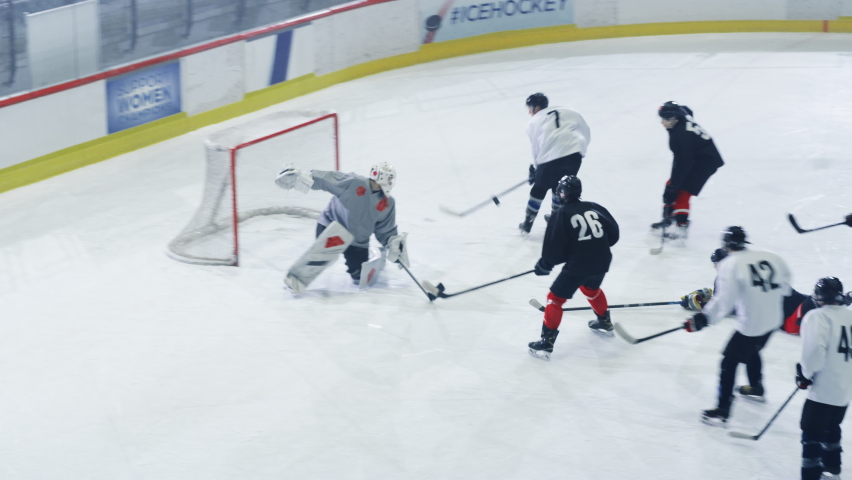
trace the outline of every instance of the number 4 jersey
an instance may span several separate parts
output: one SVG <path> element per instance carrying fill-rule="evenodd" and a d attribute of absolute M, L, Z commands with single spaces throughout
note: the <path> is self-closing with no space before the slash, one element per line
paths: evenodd
<path fill-rule="evenodd" d="M 542 250 L 542 259 L 554 266 L 565 262 L 563 270 L 573 276 L 584 277 L 607 272 L 612 258 L 610 248 L 619 240 L 619 227 L 612 215 L 603 207 L 593 202 L 578 201 L 566 203 L 551 217 L 546 230 Z"/>
<path fill-rule="evenodd" d="M 803 349 L 801 362 L 803 374 L 814 381 L 808 394 L 808 398 L 813 401 L 836 406 L 846 406 L 852 398 L 852 349 L 849 344 L 852 339 L 852 310 L 844 306 L 836 305 L 827 305 L 808 312 L 803 319 L 801 329 Z"/>
<path fill-rule="evenodd" d="M 783 298 L 791 293 L 791 275 L 787 264 L 776 254 L 764 251 L 741 250 L 730 252 L 728 256 L 717 264 L 717 287 L 712 298 L 705 306 L 703 311 L 708 317 L 711 323 L 716 323 L 734 310 L 737 320 L 736 330 L 745 336 L 754 337 L 763 335 L 779 327 L 783 316 Z"/>

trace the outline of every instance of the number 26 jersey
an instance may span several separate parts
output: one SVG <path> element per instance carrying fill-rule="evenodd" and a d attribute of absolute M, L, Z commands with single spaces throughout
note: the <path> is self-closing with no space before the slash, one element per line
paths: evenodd
<path fill-rule="evenodd" d="M 542 250 L 542 258 L 552 265 L 565 264 L 562 270 L 573 276 L 582 277 L 608 272 L 612 258 L 610 248 L 619 240 L 619 227 L 612 215 L 602 206 L 593 202 L 577 201 L 565 203 L 551 218 L 546 229 Z"/>
<path fill-rule="evenodd" d="M 771 252 L 763 251 L 742 250 L 732 252 L 718 264 L 717 287 L 712 298 L 702 310 L 712 323 L 716 323 L 734 310 L 737 318 L 737 331 L 746 336 L 753 337 L 760 336 L 778 328 L 783 317 L 783 298 L 791 293 L 791 275 L 787 264 L 777 255 Z"/>

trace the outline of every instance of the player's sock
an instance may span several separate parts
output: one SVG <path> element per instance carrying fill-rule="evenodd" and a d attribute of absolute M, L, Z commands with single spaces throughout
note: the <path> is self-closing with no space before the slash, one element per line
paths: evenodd
<path fill-rule="evenodd" d="M 532 197 L 531 196 L 526 209 L 525 220 L 519 225 L 519 229 L 523 232 L 530 233 L 533 223 L 537 215 L 539 208 L 541 204 L 541 200 L 537 200 Z"/>
<path fill-rule="evenodd" d="M 559 297 L 549 291 L 547 298 L 547 303 L 544 314 L 544 324 L 549 328 L 554 330 L 558 328 L 561 323 L 561 321 L 563 314 L 562 306 L 566 301 L 567 299 Z"/>
<path fill-rule="evenodd" d="M 590 289 L 584 286 L 580 286 L 579 289 L 586 297 L 593 310 L 597 316 L 604 316 L 608 309 L 608 303 L 604 292 L 600 289 Z"/>
<path fill-rule="evenodd" d="M 804 431 L 801 436 L 802 452 L 801 479 L 806 480 L 820 480 L 823 471 L 822 456 L 823 455 L 822 446 L 817 437 Z"/>

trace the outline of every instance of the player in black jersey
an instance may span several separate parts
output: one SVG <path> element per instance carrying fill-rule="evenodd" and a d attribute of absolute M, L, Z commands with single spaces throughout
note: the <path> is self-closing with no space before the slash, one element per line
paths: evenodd
<path fill-rule="evenodd" d="M 686 238 L 690 205 L 690 197 L 698 195 L 707 181 L 724 163 L 711 137 L 693 119 L 693 113 L 688 107 L 669 101 L 658 109 L 662 124 L 669 132 L 669 145 L 673 155 L 673 162 L 670 177 L 666 184 L 663 196 L 663 221 L 652 224 L 652 229 L 660 229 L 670 226 L 674 220 L 677 224 L 677 229 L 673 232 L 667 232 L 665 236 L 673 238 Z"/>
<path fill-rule="evenodd" d="M 598 319 L 589 322 L 589 326 L 593 331 L 612 336 L 613 329 L 605 293 L 599 288 L 612 260 L 611 247 L 619 240 L 619 226 L 609 212 L 599 204 L 579 200 L 583 185 L 578 177 L 570 175 L 562 178 L 555 189 L 563 205 L 554 213 L 547 225 L 542 250 L 542 255 L 535 267 L 535 273 L 540 276 L 549 275 L 554 266 L 564 263 L 562 270 L 552 285 L 547 298 L 540 341 L 529 343 L 529 353 L 538 358 L 549 360 L 562 318 L 562 306 L 579 288 L 586 297 Z"/>

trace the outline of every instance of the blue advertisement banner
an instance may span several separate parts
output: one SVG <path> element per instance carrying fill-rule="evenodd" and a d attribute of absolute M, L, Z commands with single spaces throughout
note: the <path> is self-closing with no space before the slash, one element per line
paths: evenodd
<path fill-rule="evenodd" d="M 107 81 L 106 90 L 107 99 L 108 133 L 114 133 L 181 112 L 180 77 L 180 68 L 179 61 L 142 70 L 117 78 Z"/>
<path fill-rule="evenodd" d="M 570 24 L 574 24 L 574 0 L 420 0 L 422 39 L 423 44 L 462 38 L 494 32 Z"/>

